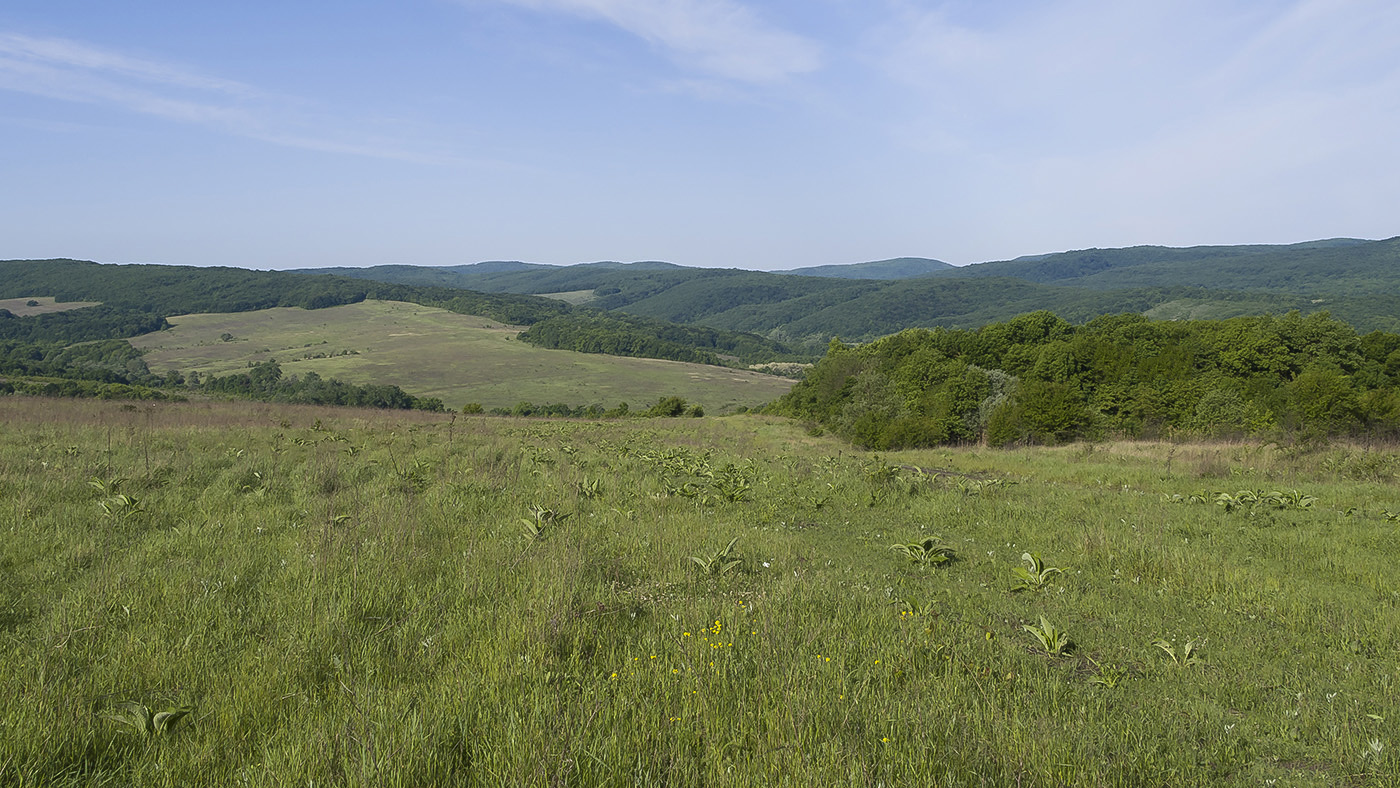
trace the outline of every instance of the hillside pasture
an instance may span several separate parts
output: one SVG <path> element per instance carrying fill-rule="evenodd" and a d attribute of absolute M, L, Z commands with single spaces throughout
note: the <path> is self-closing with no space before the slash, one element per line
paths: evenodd
<path fill-rule="evenodd" d="M 88 301 L 73 301 L 57 302 L 54 297 L 40 296 L 0 299 L 0 309 L 7 310 L 18 317 L 23 317 L 79 309 L 98 305 L 102 302 Z M 30 306 L 30 301 L 37 302 L 37 305 Z"/>
<path fill-rule="evenodd" d="M 0 397 L 0 634 L 0 785 L 718 786 L 1392 786 L 1400 767 L 1400 595 L 1396 583 L 1399 454 L 1393 448 L 1339 447 L 1306 451 L 1254 444 L 1113 443 L 1005 451 L 966 448 L 870 455 L 773 417 L 555 422 L 242 403 L 130 404 Z M 186 712 L 152 728 L 145 713 Z"/>
<path fill-rule="evenodd" d="M 541 293 L 536 295 L 548 298 L 563 301 L 572 305 L 579 305 L 598 300 L 598 297 L 594 289 L 584 289 L 580 290 L 551 293 Z"/>
<path fill-rule="evenodd" d="M 637 409 L 669 395 L 702 405 L 713 414 L 770 402 L 785 393 L 794 382 L 774 376 L 705 365 L 537 348 L 515 339 L 521 327 L 404 302 L 368 301 L 324 309 L 277 308 L 252 312 L 186 315 L 169 318 L 174 328 L 132 339 L 132 344 L 147 351 L 145 359 L 154 372 L 178 371 L 220 375 L 245 369 L 249 363 L 276 359 L 286 375 L 313 373 L 358 384 L 394 384 L 419 397 L 437 397 L 453 409 L 473 401 L 488 408 L 513 406 L 520 402 L 616 405 L 622 401 Z"/>

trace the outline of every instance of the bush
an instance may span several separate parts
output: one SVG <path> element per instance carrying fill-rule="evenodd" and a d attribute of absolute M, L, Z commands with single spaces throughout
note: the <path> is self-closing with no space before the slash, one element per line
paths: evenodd
<path fill-rule="evenodd" d="M 651 417 L 674 417 L 683 415 L 686 411 L 687 404 L 685 399 L 677 396 L 662 397 L 648 410 L 647 415 Z"/>

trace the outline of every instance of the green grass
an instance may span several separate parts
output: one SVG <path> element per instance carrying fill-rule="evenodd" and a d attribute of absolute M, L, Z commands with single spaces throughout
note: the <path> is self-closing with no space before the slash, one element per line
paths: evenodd
<path fill-rule="evenodd" d="M 785 393 L 794 382 L 784 378 L 712 366 L 541 349 L 514 339 L 521 328 L 434 308 L 398 302 L 369 301 L 359 304 L 316 310 L 282 308 L 240 313 L 187 315 L 169 319 L 175 328 L 133 339 L 133 345 L 147 350 L 146 362 L 158 374 L 170 369 L 220 375 L 244 369 L 250 361 L 277 360 L 287 375 L 313 372 L 359 384 L 394 384 L 419 397 L 438 397 L 452 409 L 473 401 L 488 407 L 512 407 L 519 402 L 616 405 L 622 401 L 637 409 L 673 394 L 702 405 L 712 414 L 770 402 Z"/>
<path fill-rule="evenodd" d="M 1400 765 L 1397 528 L 1382 512 L 1400 509 L 1396 452 L 1343 447 L 1307 452 L 1252 445 L 1107 444 L 999 452 L 964 448 L 869 456 L 770 417 L 553 423 L 237 403 L 133 404 L 0 398 L 0 637 L 0 785 L 923 785 L 1122 786 L 1391 785 Z M 1320 499 L 1311 509 L 1237 509 L 1172 501 L 1196 490 L 1300 489 Z M 116 719 L 133 702 L 154 712 L 196 707 L 169 733 L 142 734 Z M 1013 592 L 1023 551 L 1064 570 L 1039 589 Z M 933 537 L 954 551 L 949 562 L 917 564 L 889 549 Z M 1052 657 L 1022 628 L 1043 620 L 1066 632 L 1073 646 Z M 713 557 L 734 540 L 735 569 L 706 573 L 690 556 Z M 1156 642 L 1196 645 L 1197 665 L 1179 665 Z M 521 520 L 544 525 L 532 539 Z"/>

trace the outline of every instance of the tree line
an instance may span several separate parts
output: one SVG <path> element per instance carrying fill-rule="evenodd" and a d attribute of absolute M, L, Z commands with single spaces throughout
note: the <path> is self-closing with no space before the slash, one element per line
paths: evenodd
<path fill-rule="evenodd" d="M 1294 439 L 1354 435 L 1400 436 L 1400 335 L 1377 331 L 1362 335 L 1326 313 L 1243 317 L 1212 321 L 1153 321 L 1139 314 L 1104 315 L 1078 327 L 1045 310 L 973 330 L 911 329 L 853 348 L 833 340 L 825 357 L 771 411 L 810 421 L 867 448 L 886 449 L 978 442 L 996 445 L 1052 443 L 1113 435 L 1129 437 L 1277 435 Z"/>
<path fill-rule="evenodd" d="M 56 343 L 28 343 L 0 339 L 0 394 L 150 400 L 185 399 L 187 394 L 197 392 L 219 396 L 267 401 L 393 409 L 446 410 L 439 398 L 413 396 L 394 385 L 357 385 L 309 372 L 301 376 L 285 376 L 276 361 L 252 363 L 247 370 L 216 377 L 172 371 L 161 377 L 151 371 L 135 348 L 120 339 L 67 346 Z"/>
<path fill-rule="evenodd" d="M 521 340 L 540 347 L 623 356 L 654 358 L 714 365 L 741 366 L 762 361 L 789 360 L 809 360 L 808 356 L 798 355 L 782 344 L 751 334 L 713 329 L 701 326 L 681 325 L 643 317 L 595 310 L 580 310 L 570 314 L 551 317 L 536 323 L 518 336 Z"/>
<path fill-rule="evenodd" d="M 380 384 L 356 385 L 333 378 L 324 378 L 313 371 L 301 375 L 285 376 L 275 359 L 251 364 L 246 372 L 201 378 L 193 373 L 184 377 L 183 383 L 189 387 L 216 394 L 266 401 L 390 409 L 409 409 L 443 412 L 446 408 L 439 398 L 413 396 L 395 385 Z"/>
<path fill-rule="evenodd" d="M 463 407 L 463 413 L 470 414 L 488 413 L 497 416 L 611 419 L 631 417 L 677 417 L 681 416 L 704 417 L 703 405 L 687 403 L 684 398 L 677 396 L 662 396 L 654 404 L 643 410 L 633 411 L 627 402 L 622 402 L 616 407 L 609 409 L 600 404 L 594 404 L 574 406 L 563 403 L 552 403 L 537 405 L 528 401 L 521 401 L 512 408 L 497 407 L 487 411 L 478 403 L 470 403 Z"/>

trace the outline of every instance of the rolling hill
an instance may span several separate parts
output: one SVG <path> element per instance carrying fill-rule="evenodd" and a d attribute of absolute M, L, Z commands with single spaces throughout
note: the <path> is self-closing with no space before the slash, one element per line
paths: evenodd
<path fill-rule="evenodd" d="M 419 397 L 436 397 L 454 410 L 472 401 L 489 408 L 510 408 L 521 402 L 614 406 L 623 401 L 638 409 L 665 396 L 680 396 L 716 414 L 772 401 L 787 391 L 794 381 L 764 374 L 709 365 L 545 349 L 516 340 L 520 327 L 413 303 L 371 300 L 314 311 L 281 307 L 248 312 L 171 316 L 172 328 L 131 339 L 153 371 L 163 375 L 173 370 L 220 376 L 247 369 L 249 364 L 275 360 L 287 375 L 315 374 L 360 385 L 391 382 Z"/>
<path fill-rule="evenodd" d="M 1400 238 L 1377 241 L 1342 238 L 1287 245 L 1202 246 L 1183 248 L 1152 246 L 1072 251 L 955 267 L 927 258 L 908 258 L 768 273 L 735 269 L 698 269 L 657 262 L 625 263 L 608 262 L 563 266 L 495 262 L 445 268 L 390 266 L 334 273 L 395 281 L 432 281 L 489 292 L 556 295 L 598 309 L 620 311 L 664 321 L 753 333 L 819 350 L 830 336 L 863 341 L 911 327 L 972 327 L 1045 308 L 1077 321 L 1126 310 L 1164 317 L 1222 317 L 1326 310 L 1362 330 L 1400 328 Z"/>
<path fill-rule="evenodd" d="M 0 298 L 56 297 L 60 301 L 101 300 L 104 319 L 62 318 L 68 322 L 85 322 L 89 333 L 81 336 L 68 329 L 63 338 L 72 341 L 129 337 L 150 330 L 149 321 L 179 314 L 251 311 L 279 307 L 323 308 L 372 300 L 404 301 L 492 319 L 516 326 L 532 326 L 578 313 L 576 308 L 560 300 L 507 292 L 488 293 L 432 284 L 410 284 L 370 279 L 245 269 L 150 265 L 116 265 L 59 259 L 0 261 Z M 637 319 L 606 321 L 593 319 L 595 331 L 605 330 L 627 335 L 629 341 L 610 341 L 605 351 L 612 354 L 733 365 L 794 360 L 792 351 L 768 339 L 740 335 L 715 327 L 682 330 L 664 321 Z M 432 269 L 408 270 L 428 277 Z M 0 325 L 0 339 L 7 333 Z"/>
<path fill-rule="evenodd" d="M 1400 237 L 1381 241 L 1334 239 L 1283 246 L 1204 246 L 1184 248 L 1145 246 L 1116 249 L 1091 249 L 985 263 L 928 274 L 941 277 L 1011 277 L 1033 282 L 1103 289 L 1184 285 L 1219 290 L 1253 290 L 1306 294 L 1323 291 L 1334 294 L 1353 294 L 1400 286 Z"/>

